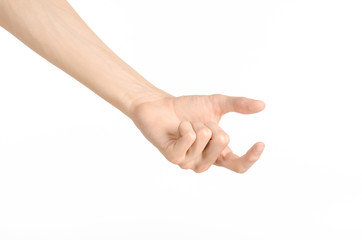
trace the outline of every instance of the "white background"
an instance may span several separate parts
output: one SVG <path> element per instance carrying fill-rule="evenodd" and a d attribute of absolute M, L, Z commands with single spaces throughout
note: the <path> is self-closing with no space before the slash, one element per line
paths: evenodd
<path fill-rule="evenodd" d="M 75 80 L 40 57 L 4 30 L 0 31 L 0 239 L 253 239 L 362 239 L 362 168 L 361 137 L 362 25 L 362 1 L 304 0 L 207 1 L 195 0 L 173 1 L 160 0 L 84 1 L 70 0 L 72 6 L 109 47 L 153 84 L 175 95 L 220 93 L 229 95 L 249 97 L 264 100 L 267 106 L 263 113 L 247 116 L 230 113 L 222 119 L 221 125 L 231 137 L 230 145 L 236 153 L 243 154 L 255 141 L 263 141 L 267 145 L 260 161 L 246 173 L 242 175 L 214 166 L 204 173 L 198 174 L 169 163 L 141 134 L 130 119 Z"/>

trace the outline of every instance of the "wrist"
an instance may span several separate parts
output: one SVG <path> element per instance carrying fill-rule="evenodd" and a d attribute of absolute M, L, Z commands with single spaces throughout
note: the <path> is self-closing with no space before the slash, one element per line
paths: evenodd
<path fill-rule="evenodd" d="M 132 84 L 130 91 L 125 92 L 123 88 L 120 94 L 120 98 L 121 103 L 119 105 L 123 105 L 123 109 L 116 107 L 119 109 L 126 115 L 133 120 L 140 106 L 145 103 L 160 100 L 166 98 L 173 97 L 172 95 L 154 86 L 150 83 L 145 80 L 140 83 L 136 84 Z"/>
<path fill-rule="evenodd" d="M 108 61 L 107 65 L 104 69 L 99 67 L 97 69 L 101 71 L 101 83 L 99 88 L 90 88 L 93 90 L 101 90 L 95 92 L 126 115 L 132 119 L 138 106 L 143 103 L 173 96 L 153 85 L 121 59 L 116 56 L 114 61 Z"/>

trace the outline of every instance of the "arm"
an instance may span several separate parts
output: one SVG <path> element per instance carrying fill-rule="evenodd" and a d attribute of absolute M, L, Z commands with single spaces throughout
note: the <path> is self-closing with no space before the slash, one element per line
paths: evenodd
<path fill-rule="evenodd" d="M 131 118 L 146 138 L 171 162 L 177 164 L 184 169 L 192 169 L 196 172 L 203 172 L 213 164 L 225 167 L 237 172 L 245 172 L 260 156 L 264 147 L 264 143 L 257 143 L 242 157 L 236 156 L 228 146 L 229 140 L 228 136 L 218 125 L 223 114 L 232 111 L 242 113 L 255 113 L 264 109 L 264 103 L 260 101 L 241 97 L 230 97 L 222 95 L 175 97 L 154 86 L 123 61 L 104 44 L 81 19 L 66 0 L 0 0 L 0 25 L 44 58 L 73 77 Z"/>
<path fill-rule="evenodd" d="M 0 0 L 0 24 L 7 30 L 40 55 L 73 77 L 129 116 L 131 113 L 132 103 L 152 95 L 168 95 L 151 84 L 124 62 L 103 43 L 82 20 L 72 8 L 66 0 L 34 0 L 30 1 L 20 0 Z"/>

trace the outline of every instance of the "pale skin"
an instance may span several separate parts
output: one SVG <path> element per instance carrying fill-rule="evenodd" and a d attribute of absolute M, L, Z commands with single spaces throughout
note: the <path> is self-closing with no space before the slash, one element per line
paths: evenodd
<path fill-rule="evenodd" d="M 229 146 L 229 136 L 219 125 L 220 117 L 229 112 L 235 112 L 245 114 L 250 114 L 262 111 L 265 107 L 264 102 L 244 97 L 233 97 L 220 94 L 187 96 L 175 97 L 154 86 L 122 60 L 98 38 L 79 16 L 66 0 L 0 0 L 0 25 L 37 53 L 93 91 L 132 119 L 142 133 L 171 163 L 176 164 L 183 169 L 190 169 L 198 173 L 204 172 L 213 165 L 224 167 L 238 173 L 244 173 L 259 159 L 264 149 L 264 143 L 258 141 L 241 157 L 233 153 Z M 109 25 L 117 26 L 116 22 Z"/>

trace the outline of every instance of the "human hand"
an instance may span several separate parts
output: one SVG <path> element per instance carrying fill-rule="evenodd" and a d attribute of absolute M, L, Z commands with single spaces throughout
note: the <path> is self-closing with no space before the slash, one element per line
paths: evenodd
<path fill-rule="evenodd" d="M 256 143 L 248 150 L 246 154 L 240 157 L 233 153 L 228 146 L 229 142 L 229 136 L 220 128 L 218 124 L 222 116 L 229 112 L 234 112 L 246 114 L 256 113 L 262 111 L 265 106 L 264 102 L 242 97 L 232 97 L 219 94 L 213 95 L 199 95 L 175 97 L 170 95 L 156 100 L 146 101 L 137 105 L 134 109 L 132 119 L 136 125 L 147 139 L 171 162 L 178 165 L 184 169 L 191 169 L 198 173 L 206 171 L 212 164 L 224 167 L 239 173 L 243 173 L 247 170 L 258 160 L 264 149 L 264 144 L 261 142 Z"/>
<path fill-rule="evenodd" d="M 264 147 L 264 143 L 257 143 L 242 157 L 235 156 L 228 146 L 229 137 L 218 125 L 223 114 L 232 111 L 243 113 L 254 113 L 263 110 L 264 102 L 243 98 L 229 97 L 222 95 L 173 97 L 154 86 L 122 60 L 104 44 L 84 22 L 67 1 L 30 1 L 14 0 L 0 1 L 0 25 L 40 55 L 82 83 L 131 118 L 147 139 L 160 150 L 167 159 L 185 169 L 192 169 L 196 172 L 202 172 L 206 170 L 213 164 L 225 167 L 238 172 L 245 172 L 259 157 Z"/>

